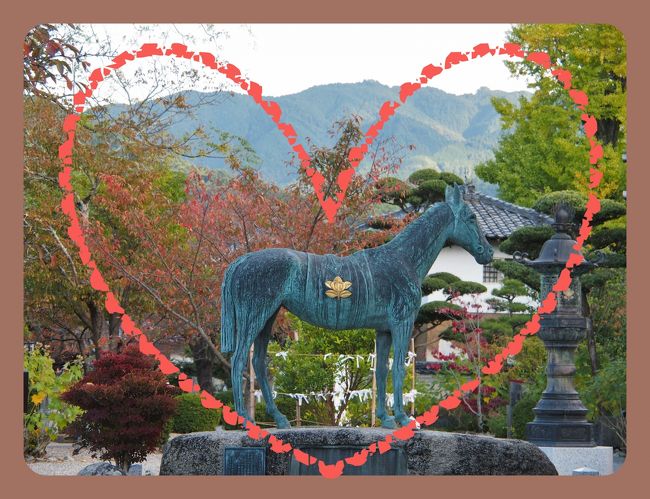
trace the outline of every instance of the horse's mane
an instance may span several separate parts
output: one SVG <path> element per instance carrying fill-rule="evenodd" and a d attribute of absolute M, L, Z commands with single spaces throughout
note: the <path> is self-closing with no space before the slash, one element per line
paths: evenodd
<path fill-rule="evenodd" d="M 447 202 L 438 202 L 428 208 L 426 212 L 408 225 L 392 240 L 378 248 L 381 252 L 395 253 L 408 258 L 414 263 L 418 273 L 427 272 L 429 268 L 423 269 L 419 267 L 427 264 L 428 257 L 438 255 L 429 255 L 432 246 L 442 234 L 444 230 L 454 220 L 454 214 Z"/>

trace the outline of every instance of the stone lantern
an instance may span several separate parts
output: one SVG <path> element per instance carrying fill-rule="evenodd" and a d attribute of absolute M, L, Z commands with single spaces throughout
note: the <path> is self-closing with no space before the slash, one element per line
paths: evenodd
<path fill-rule="evenodd" d="M 578 345 L 586 336 L 589 320 L 582 315 L 582 293 L 579 275 L 593 267 L 596 263 L 584 262 L 572 269 L 572 278 L 570 286 L 566 291 L 556 293 L 557 307 L 552 313 L 541 315 L 539 336 L 544 343 L 547 353 L 547 386 L 534 410 L 535 419 L 526 425 L 526 440 L 541 447 L 595 447 L 593 425 L 586 420 L 587 410 L 574 386 L 575 364 L 575 353 Z M 564 204 L 555 209 L 555 221 L 552 225 L 556 232 L 543 246 L 537 260 L 528 260 L 524 254 L 515 254 L 514 259 L 538 271 L 541 275 L 540 297 L 545 297 L 552 289 L 571 254 L 578 253 L 573 247 L 577 243 L 569 234 L 572 228 L 573 210 Z"/>

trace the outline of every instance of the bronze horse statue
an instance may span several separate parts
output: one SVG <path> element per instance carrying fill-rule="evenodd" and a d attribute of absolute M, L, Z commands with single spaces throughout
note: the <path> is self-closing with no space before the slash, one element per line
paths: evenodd
<path fill-rule="evenodd" d="M 287 249 L 266 249 L 246 254 L 238 258 L 227 268 L 222 285 L 221 324 L 221 352 L 232 352 L 232 380 L 235 409 L 239 415 L 251 421 L 244 404 L 242 378 L 250 348 L 254 341 L 253 367 L 266 403 L 266 410 L 280 428 L 290 428 L 289 420 L 276 407 L 267 377 L 267 349 L 273 323 L 281 306 L 306 322 L 322 327 L 337 330 L 363 328 L 374 328 L 377 333 L 376 375 L 378 396 L 377 416 L 385 428 L 395 428 L 397 423 L 403 426 L 411 421 L 404 410 L 402 396 L 406 358 L 415 320 L 421 305 L 421 284 L 444 245 L 449 242 L 460 246 L 471 253 L 479 264 L 488 264 L 494 252 L 480 230 L 474 214 L 463 201 L 461 187 L 447 187 L 445 201 L 436 203 L 389 242 L 377 247 L 358 251 L 349 256 L 319 255 Z M 392 343 L 395 360 L 392 365 L 394 404 L 392 417 L 386 412 L 386 385 L 389 351 Z"/>

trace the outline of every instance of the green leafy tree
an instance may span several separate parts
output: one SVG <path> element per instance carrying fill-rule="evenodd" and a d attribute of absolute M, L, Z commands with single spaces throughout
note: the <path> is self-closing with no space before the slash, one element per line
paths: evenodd
<path fill-rule="evenodd" d="M 487 291 L 487 288 L 481 284 L 469 281 L 463 281 L 453 274 L 446 272 L 438 272 L 429 275 L 425 278 L 421 286 L 422 295 L 426 296 L 436 291 L 443 291 L 445 297 L 445 301 L 431 301 L 421 306 L 415 321 L 416 330 L 413 337 L 416 339 L 421 335 L 451 319 L 455 312 L 459 312 L 462 308 L 451 301 L 453 297 L 471 294 L 479 294 Z"/>
<path fill-rule="evenodd" d="M 488 299 L 487 302 L 493 309 L 499 312 L 507 312 L 511 318 L 514 314 L 525 312 L 530 312 L 530 307 L 523 303 L 516 302 L 515 299 L 519 297 L 527 297 L 531 294 L 531 290 L 522 282 L 516 279 L 506 278 L 500 287 L 492 291 L 493 298 Z"/>
<path fill-rule="evenodd" d="M 600 346 L 601 355 L 607 361 L 626 358 L 627 320 L 626 306 L 627 290 L 626 276 L 623 269 L 611 269 L 612 275 L 601 285 L 593 286 L 590 291 L 591 316 L 593 325 L 593 332 L 596 343 Z"/>
<path fill-rule="evenodd" d="M 444 301 L 433 301 L 425 304 L 420 308 L 415 322 L 415 326 L 423 326 L 430 325 L 424 332 L 441 325 L 445 321 L 450 320 L 450 315 L 461 309 L 458 305 Z M 416 333 L 416 338 L 420 333 Z"/>
<path fill-rule="evenodd" d="M 511 254 L 517 251 L 527 253 L 529 258 L 534 259 L 538 257 L 542 246 L 555 232 L 551 226 L 525 226 L 517 229 L 511 233 L 509 237 L 502 242 L 499 246 L 500 250 L 506 253 Z"/>
<path fill-rule="evenodd" d="M 520 44 L 526 52 L 540 50 L 547 52 L 552 61 L 558 61 L 563 69 L 570 70 L 572 86 L 586 92 L 589 96 L 588 111 L 596 116 L 598 123 L 598 139 L 606 143 L 615 144 L 625 138 L 623 126 L 626 116 L 627 51 L 623 33 L 614 26 L 606 24 L 521 24 L 514 27 L 508 37 L 509 41 Z M 514 75 L 527 75 L 533 77 L 536 82 L 542 77 L 543 70 L 539 65 L 526 61 L 520 64 L 506 63 Z"/>
<path fill-rule="evenodd" d="M 357 370 L 356 360 L 342 362 L 338 355 L 360 355 L 365 358 L 374 351 L 375 330 L 365 330 L 330 331 L 304 322 L 294 316 L 289 316 L 291 326 L 297 333 L 297 340 L 287 340 L 284 350 L 288 352 L 286 358 L 272 355 L 277 351 L 277 346 L 271 344 L 270 353 L 272 359 L 270 370 L 274 380 L 274 388 L 279 393 L 278 398 L 283 397 L 282 393 L 325 393 L 324 398 L 310 397 L 301 404 L 301 418 L 307 423 L 317 423 L 337 426 L 341 423 L 351 399 L 349 391 L 368 389 L 372 383 L 372 373 L 368 362 L 360 362 Z M 337 408 L 334 395 L 337 385 L 344 387 L 342 399 Z M 333 354 L 326 358 L 322 357 L 328 353 Z"/>
<path fill-rule="evenodd" d="M 494 99 L 493 103 L 501 118 L 504 132 L 493 159 L 477 166 L 476 173 L 481 179 L 498 184 L 500 196 L 506 200 L 530 207 L 543 194 L 566 189 L 586 191 L 589 171 L 589 142 L 582 130 L 581 119 L 582 111 L 577 108 L 559 82 L 547 77 L 542 67 L 529 61 L 506 63 L 512 75 L 530 77 L 535 92 L 529 100 L 522 96 L 517 106 L 502 99 Z M 593 24 L 521 24 L 514 27 L 508 37 L 508 41 L 520 44 L 525 51 L 545 51 L 553 61 L 572 74 L 571 85 L 587 93 L 590 99 L 585 111 L 595 117 L 598 126 L 596 137 L 604 144 L 604 161 L 600 162 L 604 177 L 599 189 L 602 198 L 620 199 L 625 186 L 625 166 L 622 155 L 626 147 L 625 119 L 626 115 L 626 46 L 622 33 L 611 25 Z"/>
<path fill-rule="evenodd" d="M 83 376 L 82 362 L 78 359 L 70 363 L 66 363 L 58 373 L 54 370 L 54 361 L 49 354 L 48 348 L 40 344 L 36 344 L 32 349 L 25 347 L 24 356 L 24 368 L 28 373 L 29 378 L 27 411 L 24 415 L 24 456 L 40 457 L 45 454 L 47 445 L 56 439 L 59 434 L 83 412 L 79 407 L 65 403 L 59 396 Z"/>
<path fill-rule="evenodd" d="M 583 387 L 579 387 L 581 395 L 590 412 L 589 416 L 593 419 L 600 418 L 606 426 L 613 430 L 625 447 L 627 438 L 626 431 L 626 358 L 617 358 L 607 364 L 591 379 Z"/>
<path fill-rule="evenodd" d="M 450 172 L 440 172 L 430 167 L 414 171 L 408 178 L 408 183 L 394 177 L 386 177 L 376 184 L 382 202 L 398 206 L 405 212 L 411 210 L 417 212 L 422 211 L 432 204 L 445 200 L 445 187 L 455 184 L 462 185 L 464 180 Z"/>

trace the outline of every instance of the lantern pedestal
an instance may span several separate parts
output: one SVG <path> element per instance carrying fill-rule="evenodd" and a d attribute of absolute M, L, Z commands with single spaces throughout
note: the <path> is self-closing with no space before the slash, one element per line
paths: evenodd
<path fill-rule="evenodd" d="M 576 370 L 574 362 L 575 351 L 580 341 L 584 339 L 588 323 L 587 319 L 577 316 L 563 316 L 558 313 L 542 317 L 540 331 L 538 335 L 544 343 L 548 354 L 547 367 L 547 387 L 538 403 L 534 409 L 535 419 L 526 425 L 526 440 L 542 447 L 594 447 L 593 426 L 586 418 L 588 411 L 581 401 L 573 383 L 573 378 Z M 580 291 L 578 278 L 572 282 L 571 297 L 576 297 Z M 562 292 L 558 298 L 560 306 L 565 299 Z"/>
<path fill-rule="evenodd" d="M 591 327 L 590 320 L 583 315 L 583 295 L 579 275 L 595 266 L 598 262 L 585 262 L 581 253 L 576 249 L 576 242 L 569 234 L 573 227 L 574 212 L 570 207 L 561 205 L 556 207 L 554 228 L 556 232 L 542 247 L 538 258 L 531 261 L 524 255 L 515 255 L 515 260 L 540 272 L 540 296 L 545 297 L 555 290 L 556 307 L 552 312 L 541 316 L 538 336 L 544 343 L 547 353 L 547 386 L 533 411 L 535 415 L 534 420 L 526 425 L 526 440 L 537 445 L 554 464 L 560 475 L 573 475 L 573 471 L 584 467 L 596 470 L 602 475 L 613 473 L 613 449 L 609 447 L 597 447 L 594 440 L 593 424 L 587 421 L 587 410 L 574 386 L 575 366 L 575 354 L 579 343 L 585 339 L 587 330 Z M 573 267 L 570 286 L 560 291 L 554 287 L 570 258 L 580 256 L 581 263 Z"/>

